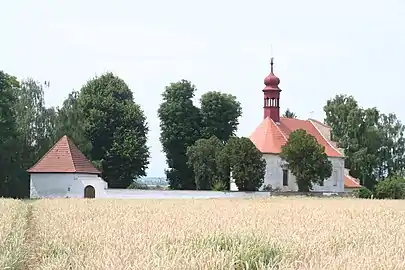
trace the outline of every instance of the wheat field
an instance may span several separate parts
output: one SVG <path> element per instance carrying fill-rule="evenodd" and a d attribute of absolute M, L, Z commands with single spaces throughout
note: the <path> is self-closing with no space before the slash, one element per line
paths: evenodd
<path fill-rule="evenodd" d="M 0 269 L 143 269 L 334 269 L 405 269 L 405 203 L 400 201 L 306 198 L 270 198 L 266 199 L 132 200 L 101 200 L 60 199 L 31 201 L 0 200 Z"/>

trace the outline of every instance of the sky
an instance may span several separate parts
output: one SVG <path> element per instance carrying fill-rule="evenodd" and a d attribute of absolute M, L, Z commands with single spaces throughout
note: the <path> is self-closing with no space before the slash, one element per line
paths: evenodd
<path fill-rule="evenodd" d="M 148 144 L 152 153 L 147 176 L 163 176 L 166 165 L 159 138 L 160 131 L 157 112 L 165 86 L 182 79 L 190 80 L 198 89 L 195 99 L 196 105 L 203 93 L 214 90 L 230 93 L 236 96 L 242 105 L 243 111 L 237 135 L 248 136 L 262 120 L 263 79 L 269 72 L 269 62 L 273 54 L 275 63 L 275 73 L 281 80 L 281 112 L 290 107 L 302 120 L 309 117 L 324 120 L 323 107 L 328 99 L 338 94 L 351 94 L 364 107 L 376 107 L 385 113 L 392 112 L 405 122 L 405 79 L 403 66 L 405 62 L 405 0 L 346 0 L 334 1 L 312 0 L 302 1 L 298 0 L 204 1 L 173 0 L 169 1 L 107 0 L 73 0 L 67 1 L 45 0 L 0 0 L 0 69 L 21 79 L 31 77 L 41 82 L 50 80 L 50 88 L 45 90 L 46 106 L 59 106 L 73 89 L 78 90 L 90 79 L 109 70 L 124 79 L 134 93 L 134 99 L 144 110 L 150 130 Z"/>

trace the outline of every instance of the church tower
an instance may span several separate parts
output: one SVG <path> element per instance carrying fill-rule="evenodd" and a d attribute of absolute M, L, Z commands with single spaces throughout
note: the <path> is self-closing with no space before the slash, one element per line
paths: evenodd
<path fill-rule="evenodd" d="M 280 82 L 280 79 L 274 75 L 274 69 L 273 71 L 274 61 L 273 56 L 271 59 L 271 69 L 270 73 L 264 80 L 265 88 L 263 89 L 264 97 L 264 118 L 270 117 L 274 122 L 279 123 L 280 121 L 280 94 L 281 90 L 278 86 Z"/>

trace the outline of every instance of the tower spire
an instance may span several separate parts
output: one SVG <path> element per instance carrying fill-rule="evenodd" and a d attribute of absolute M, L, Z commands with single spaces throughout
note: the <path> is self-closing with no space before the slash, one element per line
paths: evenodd
<path fill-rule="evenodd" d="M 271 74 L 275 74 L 274 73 L 273 71 L 275 70 L 273 70 L 274 62 L 274 57 L 271 57 L 270 66 L 271 64 Z"/>
<path fill-rule="evenodd" d="M 263 89 L 264 99 L 264 118 L 270 117 L 274 122 L 279 123 L 280 121 L 280 94 L 281 90 L 279 87 L 280 80 L 274 73 L 274 59 L 271 45 L 271 52 L 270 67 L 271 65 L 270 73 L 264 80 L 265 88 Z"/>
<path fill-rule="evenodd" d="M 271 68 L 271 74 L 273 74 L 274 57 L 273 56 L 273 46 L 271 43 L 270 50 L 270 54 L 271 58 L 270 62 Z"/>

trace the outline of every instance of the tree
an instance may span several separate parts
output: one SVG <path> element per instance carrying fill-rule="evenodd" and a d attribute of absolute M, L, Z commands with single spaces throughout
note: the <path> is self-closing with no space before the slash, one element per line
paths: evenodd
<path fill-rule="evenodd" d="M 242 112 L 241 104 L 237 100 L 235 96 L 228 94 L 214 91 L 203 94 L 200 101 L 201 105 L 201 135 L 205 138 L 210 138 L 211 136 L 215 136 L 223 142 L 227 141 L 231 136 L 235 135 L 239 123 L 237 119 L 241 116 Z"/>
<path fill-rule="evenodd" d="M 54 130 L 56 118 L 56 112 L 54 108 L 46 108 L 45 106 L 43 85 L 31 78 L 22 80 L 20 87 L 15 89 L 17 100 L 15 107 L 16 109 L 16 115 L 15 119 L 19 135 L 18 140 L 19 145 L 18 152 L 20 162 L 20 167 L 18 173 L 18 183 L 13 187 L 13 191 L 19 197 L 25 197 L 29 195 L 29 174 L 25 171 L 35 164 L 49 149 L 55 141 L 55 134 Z"/>
<path fill-rule="evenodd" d="M 221 181 L 221 182 L 225 179 L 221 179 L 222 175 L 221 171 L 221 166 L 218 166 L 219 156 L 224 146 L 222 142 L 217 137 L 213 136 L 208 139 L 201 139 L 197 140 L 195 144 L 187 148 L 187 155 L 188 159 L 187 163 L 193 170 L 195 178 L 195 184 L 197 190 L 211 190 L 214 183 Z"/>
<path fill-rule="evenodd" d="M 337 142 L 339 147 L 343 148 L 345 153 L 345 167 L 350 170 L 350 175 L 360 179 L 361 184 L 373 190 L 376 181 L 397 175 L 402 175 L 405 162 L 405 142 L 403 136 L 404 127 L 394 114 L 383 115 L 375 108 L 361 108 L 352 96 L 338 95 L 328 101 L 324 108 L 326 115 L 325 122 L 331 127 L 332 139 Z"/>
<path fill-rule="evenodd" d="M 18 97 L 18 101 L 16 105 L 16 120 L 19 131 L 21 135 L 21 144 L 22 154 L 24 158 L 24 168 L 28 169 L 31 166 L 43 156 L 49 149 L 53 145 L 55 138 L 54 130 L 56 117 L 56 113 L 54 109 L 45 107 L 44 94 L 43 85 L 31 78 L 21 81 L 21 87 L 17 89 L 16 93 Z"/>
<path fill-rule="evenodd" d="M 405 159 L 405 143 L 404 132 L 405 128 L 403 124 L 397 118 L 395 114 L 390 113 L 389 115 L 381 114 L 378 123 L 378 129 L 381 141 L 381 146 L 378 151 L 378 161 L 379 165 L 377 175 L 377 179 L 382 179 L 396 177 L 404 177 Z"/>
<path fill-rule="evenodd" d="M 324 107 L 324 111 L 326 115 L 325 122 L 328 125 L 332 128 L 332 135 L 331 133 L 332 140 L 337 140 L 337 143 L 340 138 L 343 138 L 347 131 L 350 128 L 348 119 L 350 114 L 359 110 L 360 109 L 357 102 L 353 96 L 341 95 L 337 95 L 333 98 L 328 100 Z"/>
<path fill-rule="evenodd" d="M 146 176 L 145 171 L 149 163 L 149 150 L 146 144 L 148 128 L 144 114 L 139 105 L 134 102 L 132 92 L 124 81 L 111 73 L 106 73 L 89 81 L 81 88 L 78 98 L 79 111 L 83 114 L 84 134 L 87 139 L 91 142 L 92 147 L 89 153 L 90 159 L 96 163 L 100 162 L 103 179 L 108 183 L 110 188 L 127 188 L 138 176 Z"/>
<path fill-rule="evenodd" d="M 291 109 L 287 108 L 288 109 L 284 112 L 283 117 L 290 118 L 297 118 L 297 115 L 293 112 L 289 110 Z"/>
<path fill-rule="evenodd" d="M 324 147 L 317 142 L 315 138 L 304 130 L 298 129 L 290 134 L 289 138 L 286 144 L 282 147 L 282 151 L 280 155 L 283 161 L 287 162 L 289 170 L 295 175 L 299 191 L 306 192 L 312 189 L 312 185 L 316 183 L 322 183 L 326 179 L 330 177 L 332 173 L 332 165 L 324 151 Z"/>
<path fill-rule="evenodd" d="M 17 98 L 15 94 L 15 88 L 19 88 L 19 83 L 15 77 L 7 74 L 0 70 L 0 169 L 0 197 L 4 196 L 5 197 L 12 196 L 12 190 L 10 190 L 17 180 L 16 172 L 19 167 L 15 165 L 19 161 L 16 152 L 18 152 L 18 144 L 17 140 L 18 134 L 15 119 L 15 103 L 17 102 Z"/>
<path fill-rule="evenodd" d="M 160 138 L 169 168 L 165 171 L 171 189 L 177 189 L 192 190 L 196 188 L 195 184 L 193 170 L 187 166 L 187 157 L 186 152 L 188 147 L 194 144 L 200 137 L 200 131 L 201 119 L 200 110 L 193 103 L 192 99 L 196 91 L 196 87 L 186 80 L 181 80 L 166 87 L 162 95 L 163 101 L 158 110 L 158 114 L 160 121 L 160 127 L 161 131 Z"/>
<path fill-rule="evenodd" d="M 381 199 L 404 199 L 405 197 L 405 179 L 397 177 L 392 177 L 394 178 L 389 178 L 383 181 L 380 181 L 376 186 L 375 190 L 376 198 Z"/>
<path fill-rule="evenodd" d="M 78 101 L 79 95 L 79 91 L 72 91 L 64 101 L 62 107 L 57 109 L 57 118 L 55 130 L 56 130 L 56 138 L 60 138 L 66 134 L 79 148 L 88 158 L 91 158 L 90 153 L 92 146 L 90 141 L 85 135 L 85 126 L 86 120 L 83 115 L 82 109 L 79 105 Z M 101 164 L 97 163 L 100 165 L 101 170 Z"/>
<path fill-rule="evenodd" d="M 224 152 L 227 156 L 232 176 L 239 191 L 257 191 L 262 186 L 264 179 L 266 163 L 262 156 L 262 154 L 254 145 L 249 138 L 241 137 L 231 137 L 228 141 L 224 148 Z"/>

